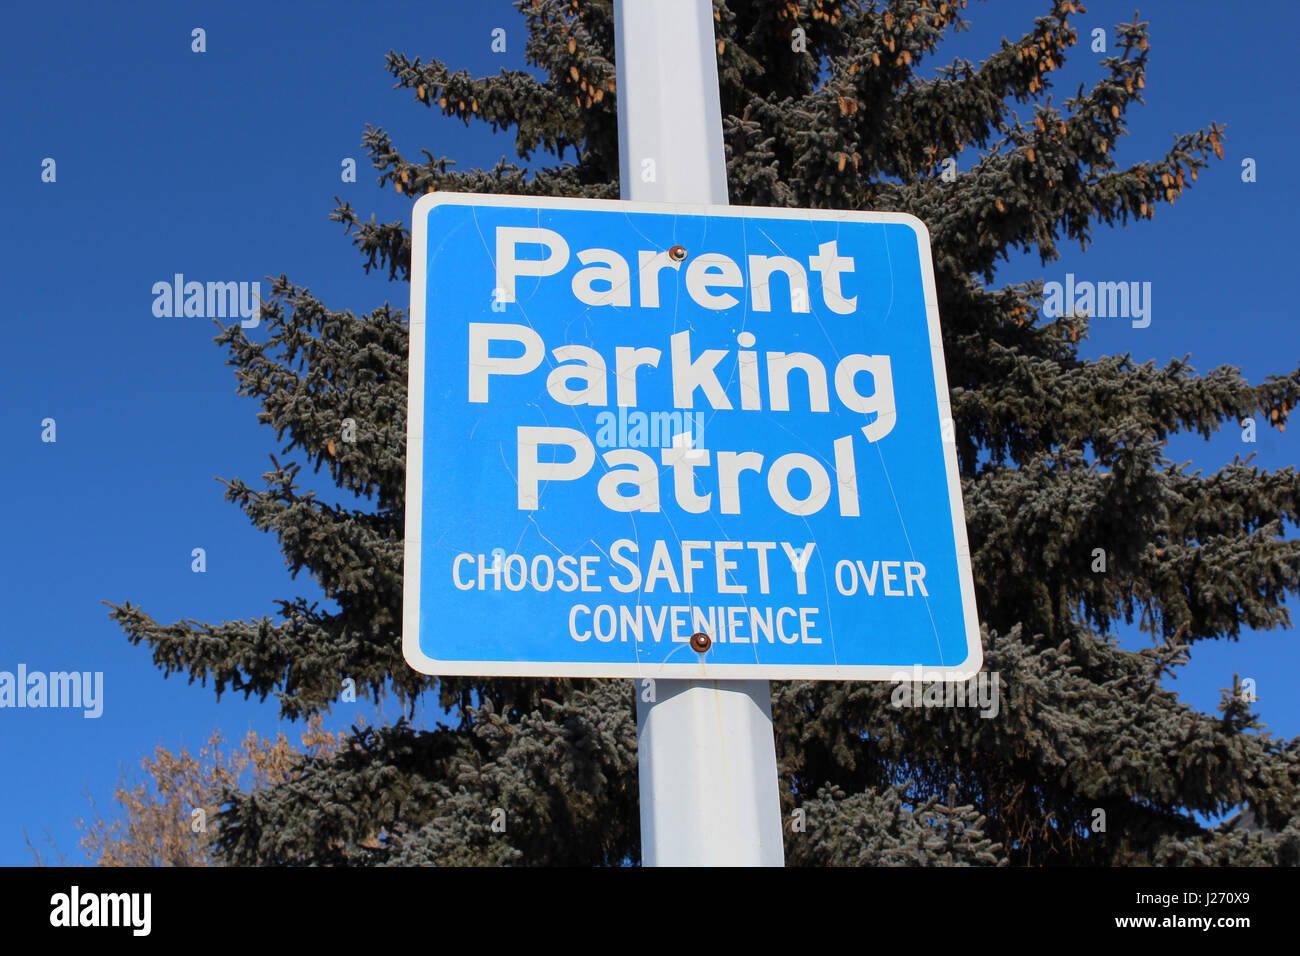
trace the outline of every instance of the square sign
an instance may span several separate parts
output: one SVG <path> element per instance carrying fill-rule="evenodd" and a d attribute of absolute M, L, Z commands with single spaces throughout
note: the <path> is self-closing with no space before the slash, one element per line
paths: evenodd
<path fill-rule="evenodd" d="M 927 229 L 917 218 L 901 214 L 556 199 L 432 193 L 413 209 L 403 652 L 422 673 L 530 676 L 910 680 L 919 664 L 928 679 L 965 680 L 980 670 L 981 654 Z"/>

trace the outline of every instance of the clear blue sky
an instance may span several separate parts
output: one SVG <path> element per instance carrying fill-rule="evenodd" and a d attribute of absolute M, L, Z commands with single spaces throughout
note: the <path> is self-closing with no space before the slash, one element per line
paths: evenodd
<path fill-rule="evenodd" d="M 507 3 L 397 3 L 372 14 L 356 3 L 231 3 L 205 5 L 51 3 L 9 6 L 3 16 L 6 145 L 0 159 L 4 211 L 4 328 L 0 490 L 5 530 L 0 579 L 6 610 L 0 634 L 0 669 L 103 671 L 105 711 L 97 721 L 73 711 L 0 709 L 0 865 L 29 863 L 21 832 L 49 833 L 71 862 L 81 861 L 74 820 L 87 811 L 83 788 L 106 806 L 119 771 L 159 745 L 196 748 L 216 725 L 234 739 L 251 727 L 269 735 L 281 728 L 275 708 L 160 676 L 146 649 L 130 646 L 101 602 L 131 600 L 161 621 L 241 619 L 274 613 L 274 598 L 319 594 L 310 580 L 291 581 L 274 539 L 253 529 L 212 476 L 243 477 L 256 488 L 276 446 L 273 433 L 255 423 L 256 402 L 238 397 L 209 320 L 153 317 L 151 286 L 179 272 L 194 280 L 254 281 L 284 272 L 334 307 L 368 311 L 386 300 L 406 306 L 409 287 L 362 273 L 360 259 L 329 215 L 335 193 L 382 221 L 409 217 L 409 203 L 377 188 L 359 143 L 365 123 L 386 127 L 408 157 L 423 147 L 472 168 L 511 154 L 511 138 L 441 118 L 392 88 L 382 60 L 391 48 L 481 74 L 522 66 L 523 18 Z M 1163 1 L 1142 6 L 1154 42 L 1144 107 L 1130 113 L 1131 133 L 1117 153 L 1122 163 L 1161 157 L 1176 135 L 1217 121 L 1227 124 L 1225 154 L 1178 204 L 1127 230 L 1099 229 L 1090 251 L 1067 245 L 1057 263 L 1017 258 L 999 273 L 1000 283 L 1030 278 L 1151 281 L 1154 319 L 1146 330 L 1099 319 L 1085 353 L 1131 352 L 1139 361 L 1189 355 L 1197 370 L 1236 365 L 1253 381 L 1293 370 L 1300 352 L 1283 285 L 1295 273 L 1289 235 L 1296 210 L 1293 40 L 1300 14 L 1283 0 L 1253 4 L 1249 37 L 1221 3 Z M 1300 703 L 1289 690 L 1300 677 L 1300 655 L 1293 630 L 1248 635 L 1239 643 L 1202 643 L 1173 686 L 1192 706 L 1212 710 L 1234 671 L 1256 679 L 1261 717 L 1278 735 L 1300 735 Z M 1285 434 L 1261 428 L 1257 445 L 1244 446 L 1235 427 L 1208 441 L 1175 438 L 1169 456 L 1212 472 L 1236 454 L 1254 450 L 1267 469 L 1296 463 L 1296 426 Z M 972 31 L 948 42 L 940 59 L 985 57 L 1003 36 L 1018 37 L 1049 2 L 972 3 Z M 1084 38 L 1056 85 L 1056 104 L 1101 73 L 1087 31 L 1133 17 L 1132 4 L 1093 0 L 1075 22 Z M 338 707 L 329 722 L 338 728 L 373 709 L 366 703 Z M 358 183 L 339 182 L 343 158 L 357 158 Z M 507 53 L 490 52 L 490 31 L 507 28 Z M 206 29 L 207 53 L 191 53 L 190 30 Z M 207 573 L 192 574 L 190 552 L 206 548 Z M 1258 182 L 1240 181 L 1244 157 L 1258 161 Z M 57 160 L 57 182 L 40 181 L 45 156 Z M 40 441 L 45 417 L 57 422 L 57 444 Z"/>

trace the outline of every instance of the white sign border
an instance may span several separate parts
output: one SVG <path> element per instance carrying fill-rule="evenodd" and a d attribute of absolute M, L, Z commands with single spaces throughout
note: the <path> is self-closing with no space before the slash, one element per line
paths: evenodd
<path fill-rule="evenodd" d="M 440 205 L 492 206 L 688 216 L 789 219 L 878 224 L 901 224 L 911 227 L 917 238 L 934 375 L 951 510 L 968 655 L 959 665 L 922 667 L 922 680 L 966 681 L 981 670 L 983 659 L 954 435 L 944 424 L 952 421 L 928 229 L 919 218 L 905 213 L 581 199 L 469 193 L 430 192 L 419 198 L 413 207 L 409 330 L 403 612 L 403 653 L 409 666 L 427 675 L 525 677 L 891 681 L 912 680 L 914 664 L 874 665 L 709 664 L 705 653 L 690 663 L 653 663 L 634 661 L 604 663 L 441 660 L 426 656 L 419 645 L 425 377 L 427 224 L 431 208 Z"/>

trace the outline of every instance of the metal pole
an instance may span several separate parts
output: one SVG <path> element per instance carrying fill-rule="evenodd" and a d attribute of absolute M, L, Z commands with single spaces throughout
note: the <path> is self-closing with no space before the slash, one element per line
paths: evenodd
<path fill-rule="evenodd" d="M 769 683 L 764 680 L 736 681 L 656 680 L 653 702 L 644 701 L 641 685 L 637 685 L 638 760 L 643 864 L 649 866 L 716 865 L 783 866 L 783 845 Z M 728 200 L 712 10 L 710 0 L 614 0 L 621 195 L 626 200 L 726 205 Z"/>

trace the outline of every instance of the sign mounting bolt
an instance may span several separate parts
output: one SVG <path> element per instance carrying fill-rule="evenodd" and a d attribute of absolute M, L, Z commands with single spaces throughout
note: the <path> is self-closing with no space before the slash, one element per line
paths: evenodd
<path fill-rule="evenodd" d="M 690 646 L 699 653 L 704 653 L 710 648 L 712 641 L 708 634 L 702 632 L 697 632 L 690 637 Z"/>
<path fill-rule="evenodd" d="M 670 248 L 669 253 L 670 258 L 674 261 L 679 262 L 683 261 L 687 256 L 687 251 L 685 247 L 680 245 L 675 245 Z"/>

